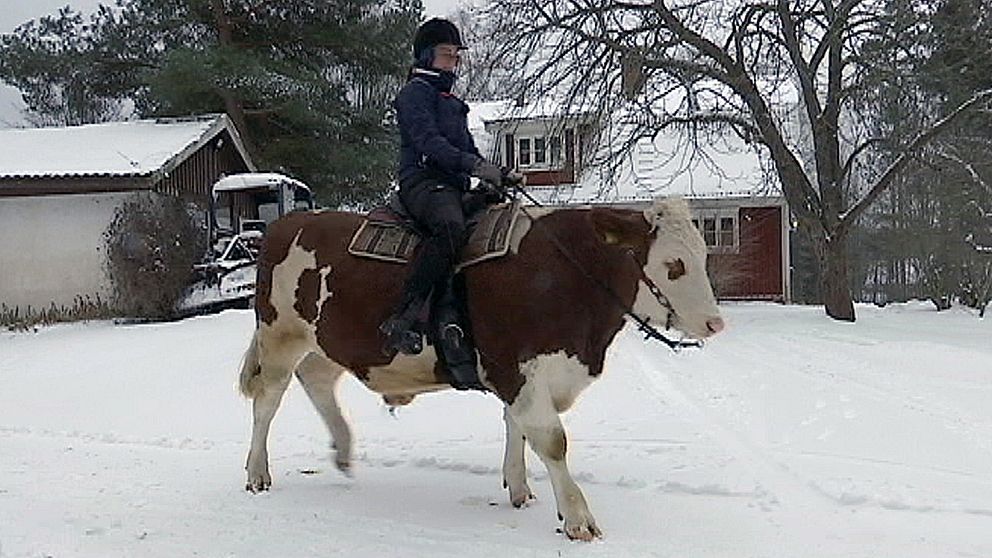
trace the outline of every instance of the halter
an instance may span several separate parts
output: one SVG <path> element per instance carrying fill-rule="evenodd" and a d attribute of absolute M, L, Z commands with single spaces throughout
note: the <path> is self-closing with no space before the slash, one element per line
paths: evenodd
<path fill-rule="evenodd" d="M 664 343 L 676 352 L 683 347 L 691 347 L 700 348 L 704 345 L 702 340 L 674 340 L 667 337 L 649 324 L 650 318 L 642 318 L 633 313 L 632 308 L 624 313 L 638 324 L 638 330 L 645 333 L 645 339 L 656 339 Z M 645 284 L 658 303 L 666 309 L 666 316 L 665 331 L 672 329 L 676 312 L 668 299 L 654 281 L 650 278 L 637 260 L 633 250 L 628 250 L 628 253 L 639 267 L 640 271 L 640 278 Z"/>

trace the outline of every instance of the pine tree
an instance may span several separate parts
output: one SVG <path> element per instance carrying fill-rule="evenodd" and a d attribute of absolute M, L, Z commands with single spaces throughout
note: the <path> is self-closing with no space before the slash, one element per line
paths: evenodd
<path fill-rule="evenodd" d="M 23 90 L 29 109 L 47 121 L 70 124 L 116 118 L 120 107 L 132 101 L 137 115 L 145 117 L 227 112 L 239 130 L 259 167 L 286 172 L 311 184 L 324 204 L 358 204 L 379 197 L 392 181 L 397 136 L 389 118 L 390 103 L 405 74 L 410 40 L 422 11 L 420 0 L 126 0 L 118 0 L 118 8 L 102 8 L 88 20 L 68 9 L 25 25 L 0 40 L 0 78 Z"/>
<path fill-rule="evenodd" d="M 961 120 L 917 156 L 914 170 L 899 179 L 862 223 L 858 266 L 871 284 L 866 295 L 883 300 L 904 300 L 908 297 L 930 298 L 938 308 L 947 308 L 954 299 L 980 308 L 984 284 L 990 280 L 988 263 L 966 240 L 983 227 L 982 218 L 992 201 L 992 192 L 987 185 L 992 183 L 992 126 L 987 114 L 979 112 Z M 878 137 L 910 138 L 920 122 L 960 105 L 979 91 L 992 89 L 992 24 L 986 10 L 980 9 L 988 0 L 944 0 L 933 6 L 893 1 L 886 6 L 891 21 L 900 23 L 871 50 L 873 68 L 866 88 L 879 108 L 874 132 Z M 876 168 L 883 169 L 901 150 L 898 141 L 886 146 L 887 157 L 878 158 Z"/>

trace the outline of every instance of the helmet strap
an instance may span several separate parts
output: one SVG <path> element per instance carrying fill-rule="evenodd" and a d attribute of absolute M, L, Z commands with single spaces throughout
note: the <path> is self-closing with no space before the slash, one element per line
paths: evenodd
<path fill-rule="evenodd" d="M 424 68 L 432 68 L 434 60 L 434 46 L 428 46 L 420 51 L 416 60 L 416 66 Z"/>

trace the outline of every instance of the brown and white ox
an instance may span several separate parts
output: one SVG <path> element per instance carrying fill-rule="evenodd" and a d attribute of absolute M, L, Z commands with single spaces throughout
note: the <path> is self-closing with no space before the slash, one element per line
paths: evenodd
<path fill-rule="evenodd" d="M 567 537 L 588 540 L 602 534 L 566 464 L 567 437 L 559 417 L 602 372 L 607 349 L 624 324 L 626 308 L 658 325 L 669 323 L 693 337 L 706 338 L 724 327 L 706 272 L 706 245 L 692 222 L 684 199 L 658 200 L 646 211 L 599 208 L 541 210 L 519 220 L 510 255 L 465 268 L 469 312 L 480 359 L 480 378 L 505 404 L 506 442 L 503 475 L 512 505 L 520 507 L 533 496 L 527 482 L 524 457 L 525 440 L 546 465 Z M 267 449 L 268 429 L 294 371 L 333 436 L 337 467 L 348 473 L 352 457 L 352 434 L 335 395 L 341 375 L 349 372 L 392 404 L 407 404 L 416 394 L 448 388 L 447 377 L 429 346 L 418 356 L 384 356 L 378 328 L 401 295 L 406 266 L 350 256 L 348 243 L 364 218 L 360 215 L 336 212 L 290 213 L 268 229 L 259 263 L 256 302 L 257 327 L 241 370 L 240 389 L 253 400 L 253 432 L 247 462 L 247 490 L 262 491 L 271 486 Z M 657 285 L 674 314 L 650 292 L 645 276 Z"/>

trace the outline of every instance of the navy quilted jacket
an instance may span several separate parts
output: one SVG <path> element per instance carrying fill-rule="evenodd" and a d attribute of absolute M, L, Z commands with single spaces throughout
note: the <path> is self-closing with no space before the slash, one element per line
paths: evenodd
<path fill-rule="evenodd" d="M 402 188 L 427 178 L 434 178 L 464 189 L 468 187 L 470 172 L 480 155 L 467 126 L 468 104 L 450 93 L 455 77 L 453 73 L 414 68 L 408 81 L 398 94 L 394 102 L 400 129 L 401 141 L 398 177 Z"/>

